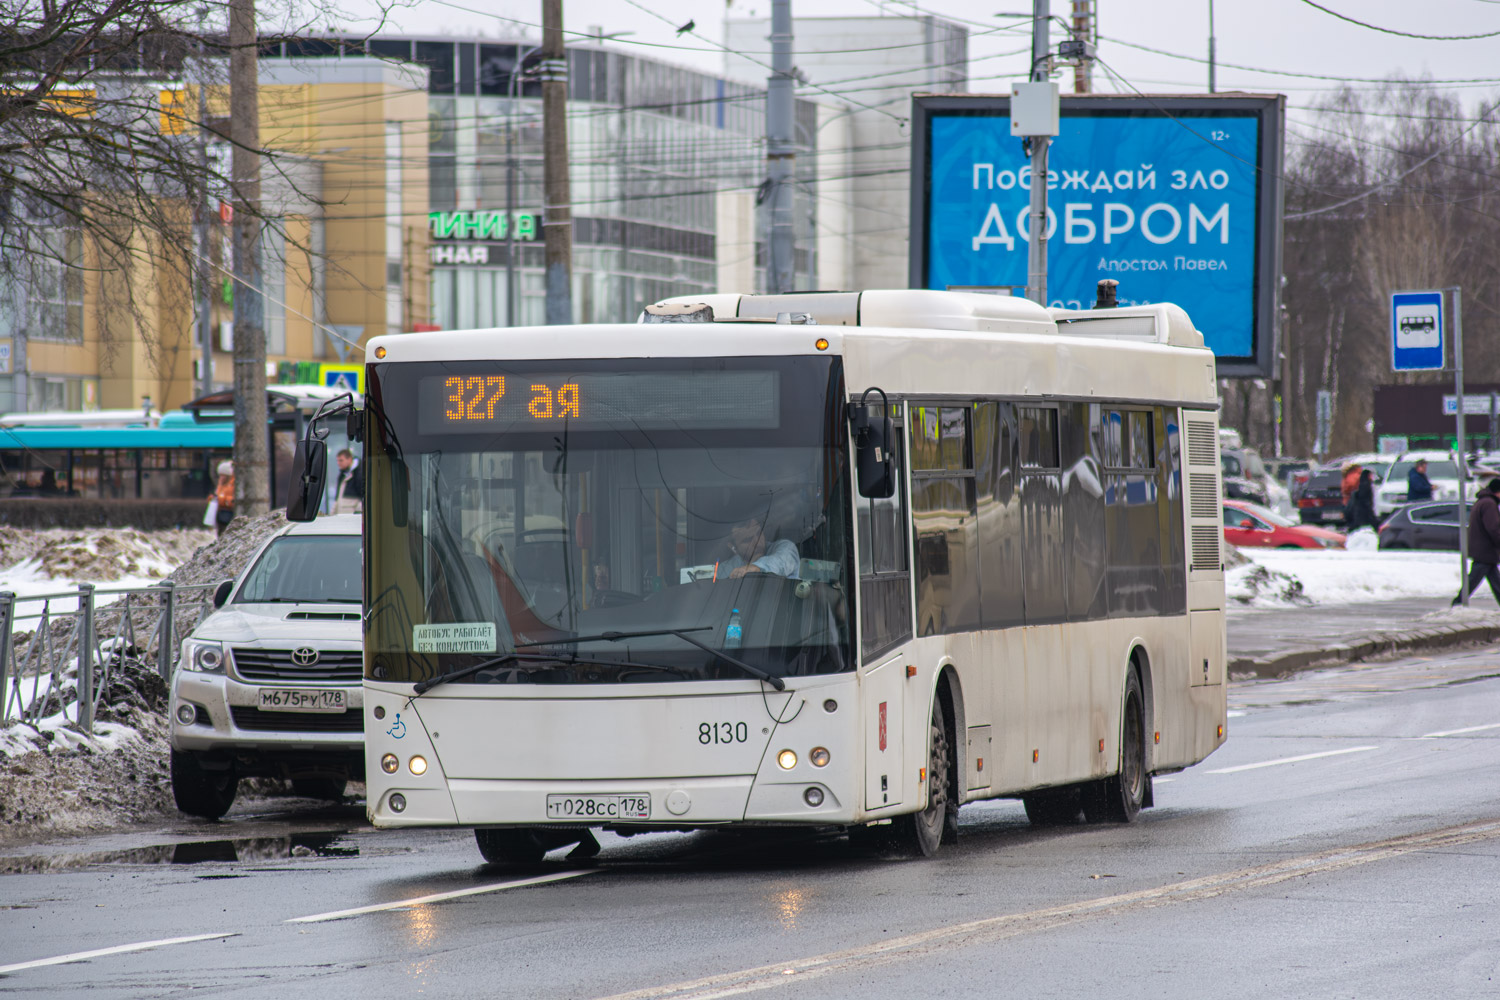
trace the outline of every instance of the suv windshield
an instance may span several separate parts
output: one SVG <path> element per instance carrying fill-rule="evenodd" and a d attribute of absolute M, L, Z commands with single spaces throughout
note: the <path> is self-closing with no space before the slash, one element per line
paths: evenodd
<path fill-rule="evenodd" d="M 297 534 L 278 537 L 264 551 L 249 572 L 234 599 L 234 603 L 361 603 L 362 596 L 361 538 L 356 535 L 319 535 Z"/>
<path fill-rule="evenodd" d="M 528 653 L 455 682 L 582 683 L 744 678 L 745 671 L 673 633 L 679 632 L 776 676 L 852 670 L 849 589 L 851 550 L 842 368 L 836 358 L 799 357 L 528 362 L 498 361 L 375 365 L 367 398 L 371 416 L 366 504 L 374 584 L 366 637 L 367 667 L 375 679 L 415 682 L 472 666 L 521 647 Z"/>

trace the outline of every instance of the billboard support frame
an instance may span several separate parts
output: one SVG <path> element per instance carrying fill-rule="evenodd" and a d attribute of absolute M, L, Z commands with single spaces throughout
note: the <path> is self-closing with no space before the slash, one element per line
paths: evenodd
<path fill-rule="evenodd" d="M 1130 95 L 1062 95 L 1062 119 L 1075 112 L 1108 112 L 1172 118 L 1178 113 L 1190 116 L 1204 112 L 1253 114 L 1259 117 L 1256 220 L 1253 346 L 1249 356 L 1215 359 L 1218 378 L 1277 378 L 1277 353 L 1283 349 L 1280 325 L 1284 200 L 1282 173 L 1285 145 L 1285 96 L 1280 94 L 1220 93 L 1212 94 Z M 1000 94 L 914 94 L 912 110 L 912 155 L 910 193 L 909 287 L 927 288 L 929 229 L 928 203 L 931 186 L 930 130 L 933 118 L 959 114 L 1009 120 L 1011 96 Z"/>

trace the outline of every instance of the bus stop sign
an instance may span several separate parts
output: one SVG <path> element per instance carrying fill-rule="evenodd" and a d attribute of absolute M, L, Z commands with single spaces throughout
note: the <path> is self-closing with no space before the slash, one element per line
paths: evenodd
<path fill-rule="evenodd" d="M 1393 292 L 1391 299 L 1392 335 L 1392 365 L 1394 371 L 1442 370 L 1445 362 L 1443 311 L 1443 294 L 1441 290 Z"/>

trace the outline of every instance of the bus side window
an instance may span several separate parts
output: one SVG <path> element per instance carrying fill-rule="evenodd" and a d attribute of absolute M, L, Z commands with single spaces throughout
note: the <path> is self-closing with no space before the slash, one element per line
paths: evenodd
<path fill-rule="evenodd" d="M 911 618 L 908 549 L 906 542 L 907 515 L 904 488 L 904 432 L 900 425 L 902 404 L 892 404 L 891 415 L 898 423 L 892 440 L 898 486 L 892 498 L 874 499 L 855 496 L 859 537 L 860 634 L 862 656 L 866 662 L 908 638 L 911 633 Z"/>
<path fill-rule="evenodd" d="M 969 407 L 926 405 L 910 407 L 912 431 L 912 505 L 917 583 L 917 631 L 919 636 L 979 629 L 981 620 L 980 603 L 981 554 L 976 512 L 975 478 Z"/>

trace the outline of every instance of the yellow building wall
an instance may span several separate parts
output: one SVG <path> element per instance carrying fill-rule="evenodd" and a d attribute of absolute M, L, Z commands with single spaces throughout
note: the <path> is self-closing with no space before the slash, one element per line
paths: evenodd
<path fill-rule="evenodd" d="M 261 141 L 266 148 L 315 159 L 322 167 L 321 191 L 308 192 L 323 203 L 327 323 L 364 327 L 361 341 L 387 332 L 386 192 L 394 177 L 386 155 L 386 123 L 400 124 L 401 317 L 390 331 L 409 330 L 429 317 L 428 260 L 427 92 L 387 83 L 264 85 L 260 93 Z M 27 371 L 34 378 L 81 379 L 85 385 L 85 407 L 136 408 L 147 398 L 161 411 L 179 407 L 198 395 L 193 362 L 200 354 L 191 281 L 177 267 L 164 265 L 139 238 L 130 275 L 99 269 L 99 255 L 86 247 L 82 339 L 76 343 L 31 338 L 27 345 Z M 330 337 L 316 337 L 311 219 L 300 215 L 286 218 L 285 351 L 267 354 L 269 382 L 276 383 L 278 363 L 336 360 Z M 233 308 L 222 296 L 228 226 L 211 225 L 211 380 L 220 385 L 232 383 L 232 353 L 220 350 L 220 324 L 232 321 Z M 210 94 L 210 115 L 225 95 Z M 196 108 L 195 93 L 184 99 Z M 264 179 L 275 167 L 263 167 Z M 33 387 L 33 406 L 40 397 Z"/>

